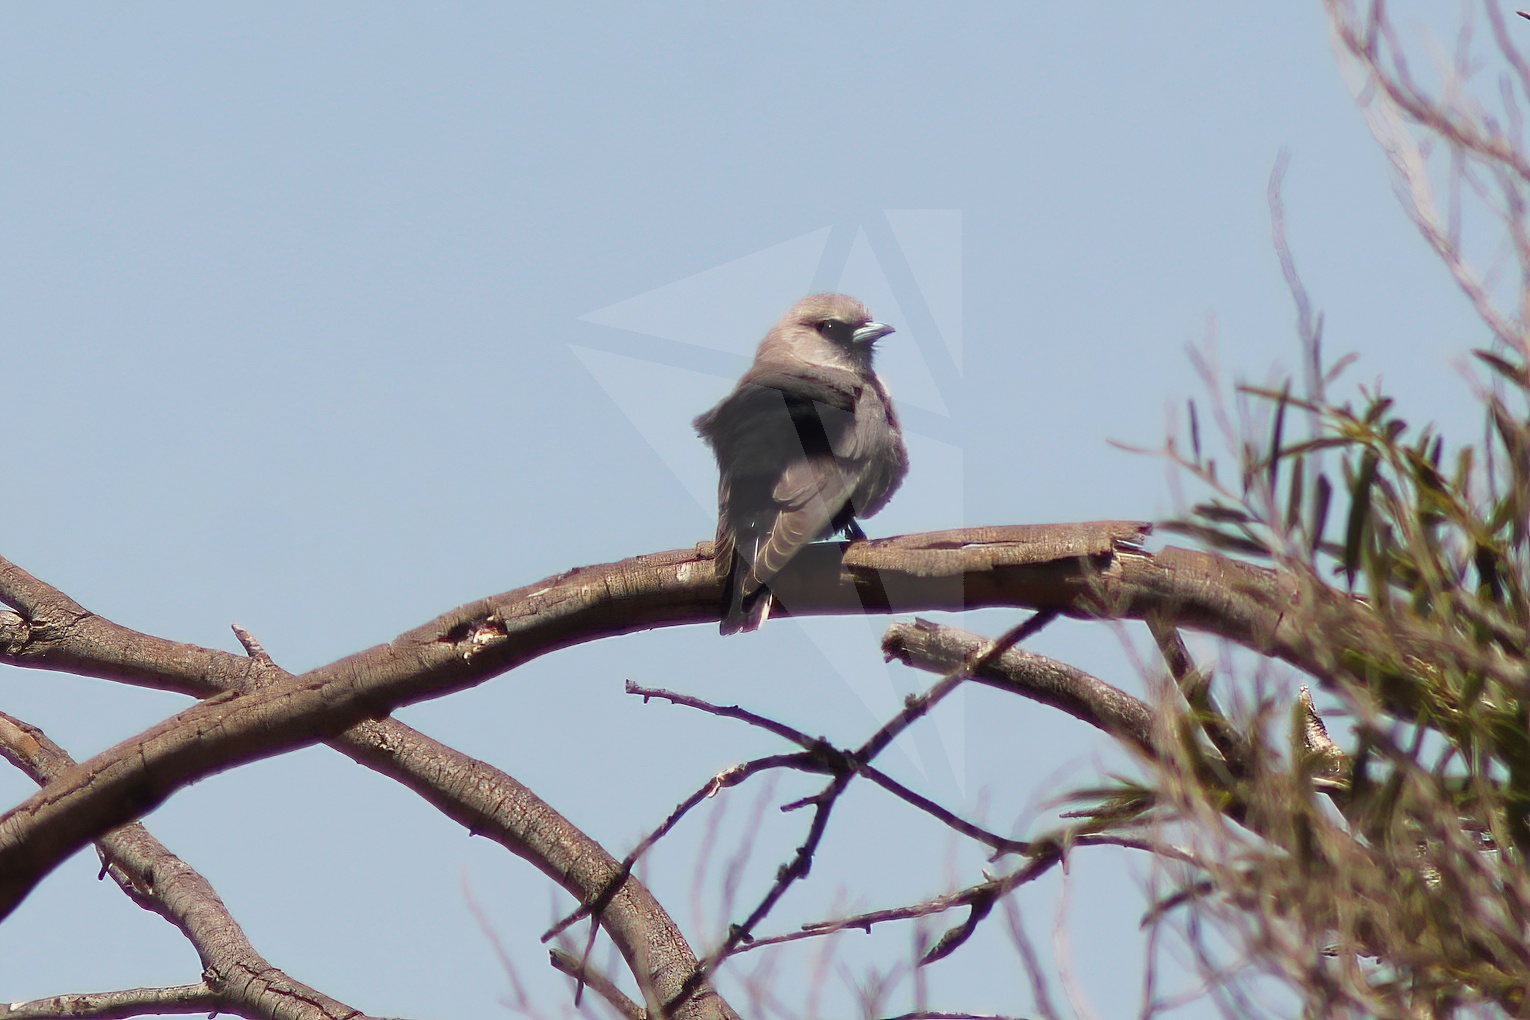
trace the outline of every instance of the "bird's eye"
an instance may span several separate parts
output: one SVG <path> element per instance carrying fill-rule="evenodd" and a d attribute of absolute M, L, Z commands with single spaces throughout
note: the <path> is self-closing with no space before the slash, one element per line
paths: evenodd
<path fill-rule="evenodd" d="M 843 344 L 849 343 L 852 337 L 853 331 L 849 324 L 840 320 L 828 319 L 819 323 L 819 332 L 827 339 L 833 342 Z"/>

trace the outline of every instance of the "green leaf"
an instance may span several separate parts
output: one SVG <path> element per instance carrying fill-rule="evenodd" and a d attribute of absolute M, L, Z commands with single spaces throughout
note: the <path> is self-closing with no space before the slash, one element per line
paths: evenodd
<path fill-rule="evenodd" d="M 1195 462 L 1200 463 L 1202 456 L 1198 416 L 1194 399 L 1187 402 L 1192 450 Z"/>
<path fill-rule="evenodd" d="M 1332 448 L 1352 446 L 1355 441 L 1348 437 L 1333 436 L 1314 439 L 1295 444 L 1281 452 L 1286 457 L 1303 455 Z"/>
<path fill-rule="evenodd" d="M 1479 583 L 1479 593 L 1484 590 L 1494 603 L 1502 603 L 1504 592 L 1500 565 L 1501 559 L 1498 550 L 1480 543 L 1475 545 L 1473 552 L 1473 560 Z"/>
<path fill-rule="evenodd" d="M 1268 482 L 1272 499 L 1278 488 L 1283 429 L 1286 411 L 1289 404 L 1289 381 L 1283 384 L 1277 401 L 1273 420 L 1271 440 L 1269 446 L 1268 471 Z"/>
<path fill-rule="evenodd" d="M 1291 473 L 1284 528 L 1287 534 L 1294 534 L 1300 522 L 1306 472 L 1306 461 L 1299 458 Z"/>
<path fill-rule="evenodd" d="M 1309 536 L 1312 552 L 1315 553 L 1323 544 L 1323 538 L 1326 527 L 1326 520 L 1330 507 L 1332 492 L 1332 486 L 1326 474 L 1320 474 L 1317 478 L 1313 493 L 1312 512 Z"/>
<path fill-rule="evenodd" d="M 1350 492 L 1351 503 L 1347 526 L 1343 561 L 1347 585 L 1353 590 L 1355 576 L 1359 569 L 1361 548 L 1371 511 L 1370 494 L 1376 475 L 1378 455 L 1369 449 L 1362 458 L 1360 468 Z"/>
<path fill-rule="evenodd" d="M 1525 386 L 1530 383 L 1530 371 L 1524 365 L 1517 365 L 1495 352 L 1483 349 L 1473 349 L 1472 354 L 1487 365 L 1494 371 L 1519 386 Z"/>
<path fill-rule="evenodd" d="M 1219 503 L 1203 503 L 1196 505 L 1193 509 L 1194 514 L 1208 521 L 1215 523 L 1229 523 L 1242 524 L 1251 522 L 1253 518 L 1243 509 Z"/>
<path fill-rule="evenodd" d="M 1239 535 L 1221 531 L 1215 528 L 1186 521 L 1172 521 L 1161 526 L 1164 531 L 1197 539 L 1210 547 L 1247 555 L 1266 557 L 1273 555 L 1267 544 L 1257 540 L 1251 536 Z"/>

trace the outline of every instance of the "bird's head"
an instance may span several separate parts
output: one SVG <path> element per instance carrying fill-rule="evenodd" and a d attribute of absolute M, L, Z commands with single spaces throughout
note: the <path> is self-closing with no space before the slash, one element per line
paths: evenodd
<path fill-rule="evenodd" d="M 874 321 L 868 310 L 860 301 L 842 294 L 815 294 L 801 300 L 780 319 L 767 336 L 761 352 L 778 343 L 789 350 L 792 356 L 817 364 L 859 372 L 870 370 L 873 347 L 876 341 L 894 331 L 893 327 Z"/>

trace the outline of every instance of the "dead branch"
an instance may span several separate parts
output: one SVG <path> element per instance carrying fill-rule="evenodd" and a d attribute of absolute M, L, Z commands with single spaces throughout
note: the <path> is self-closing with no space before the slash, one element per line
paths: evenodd
<path fill-rule="evenodd" d="M 615 1009 L 622 1016 L 630 1020 L 645 1020 L 647 1011 L 623 993 L 617 985 L 599 972 L 591 969 L 578 957 L 559 948 L 554 948 L 550 951 L 550 962 L 553 968 L 573 978 L 581 985 L 591 988 Z"/>
<path fill-rule="evenodd" d="M 821 760 L 822 764 L 812 771 L 847 770 L 855 772 L 958 832 L 993 848 L 998 853 L 1025 853 L 1030 846 L 1029 842 L 1004 837 L 963 819 L 939 804 L 912 790 L 868 763 L 857 760 L 853 751 L 834 747 L 822 738 L 815 738 L 782 722 L 765 717 L 736 705 L 722 706 L 695 697 L 661 689 L 642 687 L 628 680 L 626 693 L 640 695 L 646 701 L 657 698 L 724 718 L 741 720 L 791 741 Z M 735 769 L 723 775 L 732 777 Z"/>
<path fill-rule="evenodd" d="M 672 996 L 697 960 L 676 924 L 642 883 L 628 876 L 604 848 L 512 776 L 461 753 L 392 718 L 357 723 L 328 744 L 359 763 L 408 787 L 472 833 L 490 838 L 533 865 L 583 903 L 601 901 L 600 921 L 641 985 L 662 998 Z M 30 643 L 23 663 L 0 653 L 0 660 L 49 669 L 57 660 L 81 666 L 78 672 L 193 695 L 263 689 L 294 678 L 275 664 L 251 635 L 236 627 L 235 632 L 252 657 L 172 642 L 133 631 L 89 612 L 62 593 L 0 559 L 0 598 L 41 618 L 21 627 L 39 640 Z M 710 988 L 689 1000 L 681 1016 L 729 1018 L 736 1014 Z M 6 645 L 6 628 L 18 626 L 14 615 L 0 613 L 0 646 Z"/>
<path fill-rule="evenodd" d="M 239 1016 L 291 1020 L 365 1020 L 359 1011 L 293 979 L 261 957 L 206 878 L 162 845 L 141 824 L 131 823 L 105 834 L 96 845 L 104 870 L 134 902 L 173 923 L 199 953 L 205 979 L 197 985 L 61 996 L 0 1008 L 0 1017 L 43 1016 L 99 1017 L 132 1016 L 148 1012 L 177 1013 L 233 1013 Z M 76 766 L 72 758 L 38 728 L 0 712 L 0 754 L 40 785 Z"/>
<path fill-rule="evenodd" d="M 1156 755 L 1152 710 L 1146 703 L 1074 667 L 1021 649 L 1011 649 L 974 673 L 977 682 L 1014 692 L 1051 706 L 1117 737 L 1149 757 Z M 910 624 L 894 624 L 883 638 L 883 654 L 906 665 L 941 673 L 970 658 L 985 643 L 983 638 L 969 632 L 919 619 Z"/>
<path fill-rule="evenodd" d="M 392 718 L 361 723 L 340 735 L 331 745 L 350 758 L 408 787 L 472 833 L 490 838 L 537 868 L 585 905 L 598 904 L 594 912 L 641 987 L 664 1001 L 674 996 L 696 965 L 696 958 L 680 929 L 647 887 L 598 843 L 516 779 L 489 764 L 469 757 Z M 738 1015 L 708 984 L 670 1017 L 735 1019 Z"/>
<path fill-rule="evenodd" d="M 91 1018 L 98 1020 L 134 1017 L 150 1014 L 172 1015 L 191 1014 L 214 1015 L 214 1011 L 227 1008 L 225 996 L 214 992 L 206 983 L 179 986 L 129 989 L 109 992 L 69 994 L 15 1003 L 0 1003 L 0 1017 L 4 1020 L 58 1020 L 62 1018 Z"/>
<path fill-rule="evenodd" d="M 273 678 L 256 659 L 236 674 L 224 654 L 134 634 L 94 616 L 0 559 L 0 598 L 21 612 L 0 614 L 0 661 L 169 687 L 255 681 L 242 694 L 220 694 L 85 762 L 0 819 L 0 916 L 7 915 L 43 874 L 100 833 L 139 816 L 190 782 L 240 764 L 328 739 L 369 718 L 381 718 L 396 707 L 469 687 L 547 652 L 597 638 L 661 626 L 717 620 L 723 583 L 703 545 L 574 571 L 531 586 L 464 605 L 398 638 L 298 677 Z M 1088 524 L 973 529 L 806 549 L 774 583 L 782 608 L 801 614 L 1023 606 L 1085 618 L 1139 618 L 1149 611 L 1167 612 L 1180 625 L 1210 631 L 1289 661 L 1322 680 L 1342 668 L 1336 656 L 1349 647 L 1386 647 L 1366 637 L 1381 626 L 1357 604 L 1287 576 L 1211 554 L 1171 548 L 1151 555 L 1140 547 L 1150 527 L 1123 521 Z M 1502 662 L 1481 662 L 1495 676 L 1506 671 Z"/>

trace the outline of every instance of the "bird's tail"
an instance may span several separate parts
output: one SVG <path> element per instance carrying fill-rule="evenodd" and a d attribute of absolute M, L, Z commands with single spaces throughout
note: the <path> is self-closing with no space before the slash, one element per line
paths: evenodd
<path fill-rule="evenodd" d="M 768 619 L 773 605 L 773 599 L 769 589 L 753 578 L 750 567 L 735 550 L 729 582 L 729 603 L 720 623 L 719 630 L 722 635 L 754 631 Z"/>

